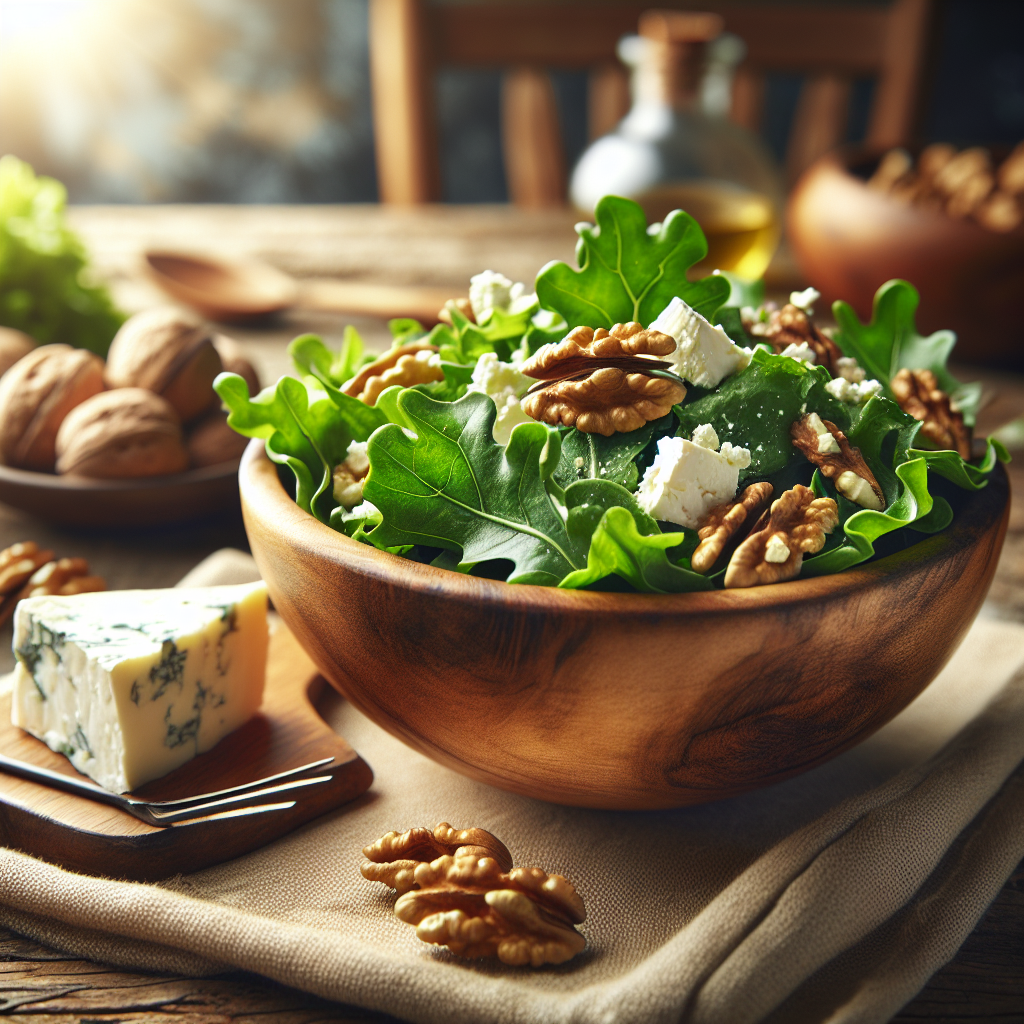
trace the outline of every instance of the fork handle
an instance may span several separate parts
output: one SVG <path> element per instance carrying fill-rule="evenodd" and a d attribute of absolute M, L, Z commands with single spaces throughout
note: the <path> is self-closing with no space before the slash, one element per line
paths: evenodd
<path fill-rule="evenodd" d="M 44 768 L 34 765 L 0 754 L 0 770 L 36 782 L 41 782 L 56 788 L 100 802 L 119 807 L 123 805 L 124 800 L 122 796 L 110 792 L 96 785 Z"/>

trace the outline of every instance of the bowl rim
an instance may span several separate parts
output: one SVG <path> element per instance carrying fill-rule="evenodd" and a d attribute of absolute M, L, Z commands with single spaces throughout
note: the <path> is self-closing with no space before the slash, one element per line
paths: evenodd
<path fill-rule="evenodd" d="M 117 493 L 159 490 L 224 479 L 236 475 L 241 461 L 241 457 L 210 466 L 190 469 L 180 473 L 149 476 L 108 479 L 41 472 L 0 465 L 0 487 L 9 486 L 62 493 L 100 492 Z"/>
<path fill-rule="evenodd" d="M 884 577 L 892 579 L 908 576 L 971 545 L 1002 518 L 1004 527 L 1009 513 L 1009 488 L 1005 468 L 999 463 L 986 487 L 970 495 L 973 508 L 965 508 L 951 526 L 904 549 L 870 563 L 832 574 L 755 587 L 676 594 L 648 594 L 572 590 L 491 580 L 415 562 L 358 542 L 332 529 L 296 504 L 278 478 L 276 464 L 266 455 L 264 440 L 253 438 L 243 454 L 238 473 L 243 515 L 251 544 L 250 518 L 256 516 L 273 527 L 273 532 L 304 552 L 328 558 L 352 571 L 392 587 L 463 603 L 498 604 L 519 612 L 566 614 L 582 612 L 647 618 L 681 615 L 746 614 L 770 607 L 791 607 L 849 596 L 873 586 Z M 257 499 L 263 500 L 257 512 Z"/>

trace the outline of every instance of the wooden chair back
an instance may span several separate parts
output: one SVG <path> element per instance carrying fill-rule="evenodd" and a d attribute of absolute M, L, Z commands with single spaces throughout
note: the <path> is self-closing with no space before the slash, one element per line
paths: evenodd
<path fill-rule="evenodd" d="M 524 208 L 564 204 L 567 172 L 554 91 L 548 68 L 589 70 L 589 125 L 592 138 L 608 132 L 629 107 L 628 78 L 615 53 L 619 37 L 636 31 L 640 14 L 653 7 L 715 10 L 724 17 L 726 30 L 743 38 L 748 50 L 735 78 L 731 118 L 756 132 L 761 125 L 766 73 L 779 72 L 805 75 L 788 143 L 786 163 L 789 180 L 845 137 L 853 80 L 864 77 L 876 79 L 866 142 L 884 147 L 910 142 L 919 122 L 925 74 L 933 46 L 936 0 L 894 0 L 888 7 L 648 2 L 434 4 L 423 0 L 370 0 L 370 51 L 379 192 L 382 203 L 413 204 L 438 201 L 441 194 L 433 78 L 436 67 L 449 66 L 504 69 L 502 96 L 502 139 L 510 200 Z"/>

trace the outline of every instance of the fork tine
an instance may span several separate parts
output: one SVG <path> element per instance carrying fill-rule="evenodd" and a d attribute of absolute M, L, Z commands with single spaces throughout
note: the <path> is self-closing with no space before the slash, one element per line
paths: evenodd
<path fill-rule="evenodd" d="M 155 825 L 167 825 L 182 821 L 200 817 L 205 817 L 225 809 L 241 809 L 260 805 L 266 797 L 301 789 L 333 780 L 333 774 L 310 778 L 294 779 L 284 783 L 256 790 L 250 790 L 205 803 L 165 812 L 151 806 L 144 808 L 136 805 L 132 813 L 143 812 L 148 816 L 144 819 Z"/>
<path fill-rule="evenodd" d="M 160 801 L 144 801 L 128 796 L 124 798 L 129 804 L 147 807 L 156 811 L 180 809 L 196 805 L 202 805 L 210 801 L 258 789 L 293 778 L 297 778 L 322 770 L 334 762 L 334 757 L 327 757 L 286 771 L 237 786 L 174 800 Z"/>

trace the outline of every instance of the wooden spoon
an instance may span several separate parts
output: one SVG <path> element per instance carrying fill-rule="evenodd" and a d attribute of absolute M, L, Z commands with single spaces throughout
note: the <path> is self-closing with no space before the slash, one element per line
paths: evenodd
<path fill-rule="evenodd" d="M 308 309 L 343 312 L 387 318 L 409 316 L 428 324 L 437 323 L 437 314 L 447 299 L 454 297 L 452 289 L 427 286 L 405 286 L 325 279 L 297 280 L 270 265 L 254 260 L 235 260 L 162 250 L 149 250 L 144 253 L 145 269 L 151 278 L 172 297 L 196 310 L 209 319 L 220 321 L 246 320 L 269 315 L 296 306 Z"/>

